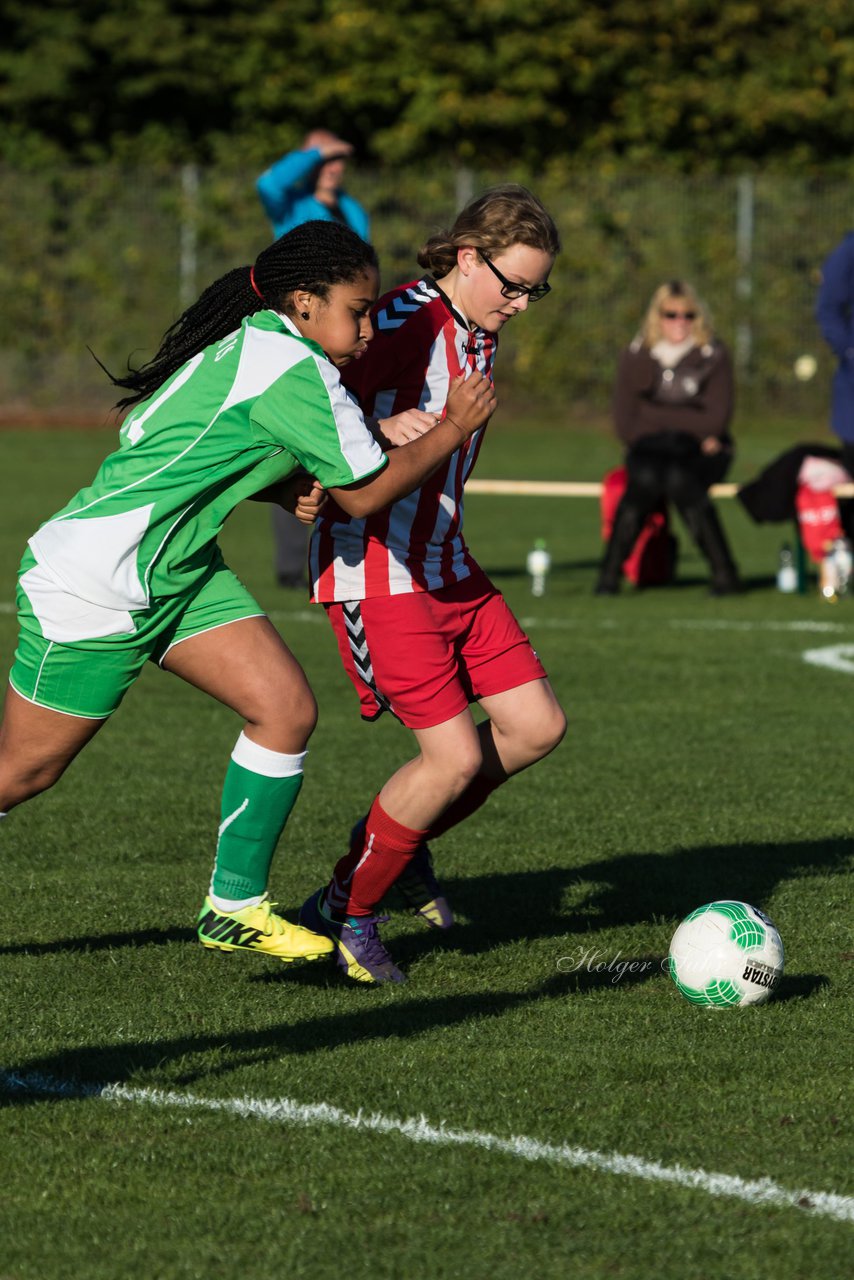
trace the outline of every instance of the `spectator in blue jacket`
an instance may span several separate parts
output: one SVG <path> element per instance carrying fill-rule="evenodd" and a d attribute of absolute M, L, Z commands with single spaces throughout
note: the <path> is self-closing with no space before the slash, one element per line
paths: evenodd
<path fill-rule="evenodd" d="M 854 233 L 849 232 L 824 261 L 816 311 L 816 318 L 822 333 L 838 360 L 832 389 L 831 427 L 842 442 L 842 462 L 848 472 L 854 476 Z"/>
<path fill-rule="evenodd" d="M 362 206 L 341 187 L 347 163 L 354 147 L 327 129 L 314 129 L 307 134 L 300 149 L 289 152 L 267 169 L 258 179 L 256 184 L 261 202 L 271 222 L 276 240 L 303 222 L 313 220 L 336 220 L 345 224 L 365 241 L 369 241 L 369 218 Z M 306 565 L 309 531 L 290 513 L 274 503 L 271 508 L 275 555 L 274 572 L 280 586 L 300 588 L 307 585 Z"/>
<path fill-rule="evenodd" d="M 257 180 L 257 190 L 277 238 L 306 221 L 319 219 L 341 221 L 365 240 L 369 240 L 369 218 L 362 206 L 342 188 L 342 183 L 347 160 L 353 153 L 353 146 L 326 129 L 315 129 L 307 134 L 300 149 L 289 152 L 267 169 Z"/>

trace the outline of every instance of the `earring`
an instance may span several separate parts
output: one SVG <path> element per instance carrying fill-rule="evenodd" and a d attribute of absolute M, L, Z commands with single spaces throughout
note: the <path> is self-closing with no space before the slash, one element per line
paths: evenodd
<path fill-rule="evenodd" d="M 304 311 L 300 313 L 301 317 L 305 320 L 307 320 L 311 317 L 307 311 Z"/>

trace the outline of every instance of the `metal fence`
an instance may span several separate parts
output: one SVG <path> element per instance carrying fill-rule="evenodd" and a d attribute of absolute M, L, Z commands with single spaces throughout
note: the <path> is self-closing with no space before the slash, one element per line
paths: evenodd
<path fill-rule="evenodd" d="M 386 286 L 415 276 L 415 250 L 428 233 L 447 223 L 470 195 L 497 181 L 521 180 L 538 192 L 559 223 L 564 245 L 552 276 L 553 294 L 502 337 L 501 383 L 504 390 L 607 410 L 617 351 L 633 336 L 652 290 L 664 279 L 682 275 L 692 281 L 711 306 L 718 332 L 735 352 L 741 405 L 769 405 L 813 418 L 825 415 L 833 361 L 817 330 L 813 313 L 821 261 L 854 221 L 850 187 L 844 181 L 764 175 L 695 178 L 616 171 L 611 174 L 453 171 L 449 169 L 352 173 L 349 189 L 369 207 Z M 215 275 L 253 258 L 271 234 L 254 189 L 255 173 L 194 168 L 158 171 L 107 166 L 36 174 L 0 170 L 5 195 L 0 213 L 0 416 L 105 414 L 113 392 L 90 352 L 115 371 L 150 357 L 162 332 Z M 817 360 L 814 377 L 798 380 L 794 362 L 806 353 Z"/>

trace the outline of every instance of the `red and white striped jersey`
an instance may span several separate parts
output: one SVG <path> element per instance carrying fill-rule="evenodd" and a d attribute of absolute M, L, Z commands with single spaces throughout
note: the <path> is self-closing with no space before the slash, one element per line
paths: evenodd
<path fill-rule="evenodd" d="M 309 550 L 313 600 L 325 603 L 440 589 L 467 578 L 474 566 L 463 537 L 463 489 L 477 459 L 483 436 L 482 428 L 457 450 L 418 490 L 371 517 L 351 518 L 330 499 L 316 525 Z M 483 330 L 470 328 L 429 276 L 396 288 L 379 299 L 371 316 L 376 334 L 362 357 L 342 370 L 342 381 L 357 398 L 366 417 L 385 418 L 412 407 L 439 414 L 444 409 L 451 379 L 474 368 L 491 378 L 497 337 Z"/>

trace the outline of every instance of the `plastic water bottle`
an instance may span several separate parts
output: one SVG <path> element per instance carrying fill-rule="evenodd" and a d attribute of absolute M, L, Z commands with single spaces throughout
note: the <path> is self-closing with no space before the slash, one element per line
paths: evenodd
<path fill-rule="evenodd" d="M 780 550 L 777 577 L 777 589 L 783 593 L 795 593 L 798 588 L 798 576 L 792 549 L 788 543 L 784 543 Z"/>
<path fill-rule="evenodd" d="M 832 544 L 827 544 L 825 553 L 820 565 L 819 574 L 819 591 L 822 600 L 829 603 L 835 603 L 838 599 L 836 584 L 836 570 Z"/>
<path fill-rule="evenodd" d="M 534 596 L 544 596 L 545 590 L 546 578 L 551 566 L 551 558 L 543 539 L 537 539 L 532 550 L 528 553 L 526 565 L 527 571 L 531 578 L 531 589 Z"/>
<path fill-rule="evenodd" d="M 820 595 L 826 602 L 835 603 L 842 596 L 848 593 L 851 585 L 852 567 L 852 553 L 851 546 L 847 539 L 841 537 L 835 539 L 827 545 L 820 569 Z"/>
<path fill-rule="evenodd" d="M 844 537 L 839 537 L 834 542 L 832 548 L 834 559 L 836 575 L 836 590 L 838 596 L 847 595 L 851 587 L 852 571 L 854 567 L 854 559 L 850 542 Z"/>

